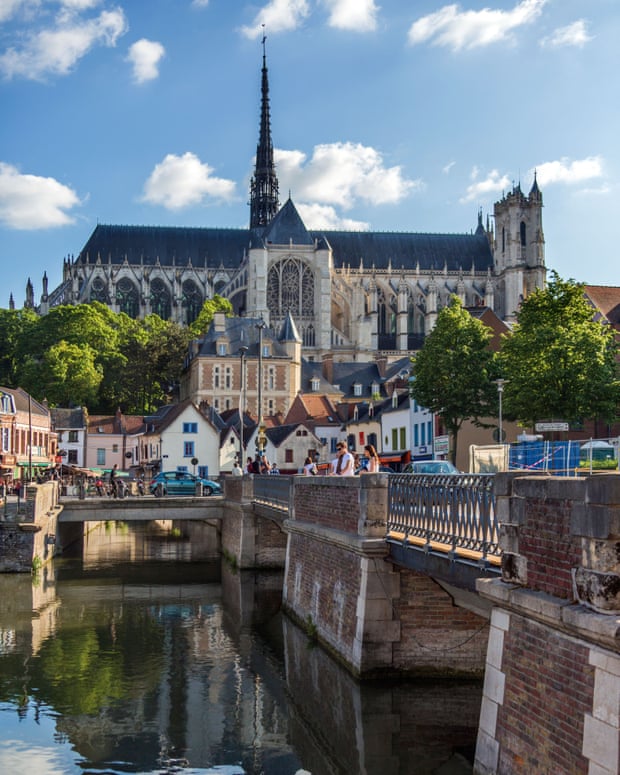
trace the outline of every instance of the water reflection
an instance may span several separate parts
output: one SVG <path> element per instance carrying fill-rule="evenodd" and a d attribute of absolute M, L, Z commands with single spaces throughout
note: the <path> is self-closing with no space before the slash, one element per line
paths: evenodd
<path fill-rule="evenodd" d="M 305 771 L 314 775 L 470 772 L 482 687 L 477 683 L 402 682 L 359 685 L 323 650 L 311 646 L 305 634 L 280 615 L 281 573 L 236 573 L 218 559 L 178 562 L 183 535 L 163 536 L 160 529 L 102 526 L 85 544 L 84 558 L 64 559 L 45 569 L 35 584 L 23 575 L 0 576 L 0 773 L 206 773 L 288 775 Z M 157 556 L 174 558 L 156 563 L 147 559 L 149 544 Z M 211 538 L 200 539 L 207 555 L 212 548 Z"/>

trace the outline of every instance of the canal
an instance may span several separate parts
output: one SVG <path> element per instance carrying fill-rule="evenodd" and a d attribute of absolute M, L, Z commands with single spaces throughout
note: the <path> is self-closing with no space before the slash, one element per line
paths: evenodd
<path fill-rule="evenodd" d="M 111 775 L 118 773 L 209 775 L 459 775 L 471 772 L 482 690 L 481 682 L 397 680 L 360 684 L 301 630 L 280 613 L 282 573 L 236 571 L 218 557 L 216 528 L 191 528 L 204 531 L 190 541 L 186 530 L 160 524 L 132 526 L 108 522 L 88 534 L 83 546 L 44 567 L 36 576 L 0 574 L 0 773 L 50 775 Z"/>

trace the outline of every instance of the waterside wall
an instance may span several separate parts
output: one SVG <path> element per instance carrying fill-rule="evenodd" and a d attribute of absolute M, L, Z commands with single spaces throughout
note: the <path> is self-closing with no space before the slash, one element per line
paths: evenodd
<path fill-rule="evenodd" d="M 62 509 L 58 501 L 59 489 L 57 481 L 50 481 L 43 484 L 30 484 L 26 486 L 23 498 L 6 501 L 0 510 L 0 572 L 30 572 L 49 561 L 56 553 L 56 536 L 58 524 L 58 517 Z"/>
<path fill-rule="evenodd" d="M 478 775 L 514 775 L 518 773 L 545 772 L 597 775 L 617 775 L 620 770 L 620 477 L 616 474 L 590 476 L 586 479 L 567 480 L 548 477 L 519 477 L 498 474 L 495 486 L 503 552 L 502 580 L 479 579 L 477 591 L 493 604 L 474 772 Z"/>

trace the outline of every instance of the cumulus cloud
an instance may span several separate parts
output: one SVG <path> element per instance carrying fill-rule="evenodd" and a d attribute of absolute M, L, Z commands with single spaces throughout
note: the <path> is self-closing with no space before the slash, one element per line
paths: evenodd
<path fill-rule="evenodd" d="M 560 183 L 569 185 L 576 184 L 595 179 L 602 178 L 604 174 L 603 165 L 603 159 L 599 156 L 591 156 L 581 160 L 571 161 L 565 158 L 558 160 L 544 163 L 536 167 L 537 180 L 541 187 L 551 184 Z"/>
<path fill-rule="evenodd" d="M 541 40 L 541 46 L 552 48 L 567 47 L 577 47 L 581 48 L 593 39 L 588 33 L 587 23 L 584 19 L 580 19 L 567 26 L 556 29 L 550 36 L 546 37 Z"/>
<path fill-rule="evenodd" d="M 209 0 L 192 0 L 192 6 L 195 7 L 200 8 L 207 7 Z"/>
<path fill-rule="evenodd" d="M 304 20 L 309 14 L 310 10 L 308 0 L 272 0 L 257 13 L 252 25 L 242 27 L 241 32 L 250 39 L 254 39 L 262 35 L 265 29 L 271 33 L 283 32 L 293 30 L 300 26 Z"/>
<path fill-rule="evenodd" d="M 230 201 L 234 198 L 235 182 L 212 176 L 213 168 L 201 162 L 195 154 L 187 152 L 181 156 L 169 154 L 156 166 L 144 185 L 142 201 L 162 206 L 169 210 L 177 211 L 187 207 L 199 205 L 207 199 Z"/>
<path fill-rule="evenodd" d="M 349 142 L 316 145 L 311 159 L 307 160 L 306 155 L 299 151 L 276 150 L 274 154 L 281 190 L 294 190 L 296 200 L 336 206 L 346 210 L 354 206 L 356 202 L 363 201 L 372 205 L 391 204 L 399 202 L 421 185 L 419 181 L 410 180 L 404 177 L 400 166 L 386 167 L 381 154 L 373 148 Z"/>
<path fill-rule="evenodd" d="M 375 0 L 323 0 L 324 5 L 329 9 L 329 17 L 328 22 L 329 26 L 340 29 L 361 32 L 375 31 L 377 24 L 377 17 L 379 9 L 375 4 Z"/>
<path fill-rule="evenodd" d="M 27 34 L 22 47 L 10 47 L 0 57 L 0 71 L 6 78 L 21 77 L 33 80 L 42 80 L 47 75 L 65 75 L 71 71 L 78 61 L 94 47 L 100 45 L 111 47 L 116 45 L 117 39 L 127 31 L 127 23 L 123 12 L 120 8 L 110 11 L 102 11 L 97 17 L 90 19 L 81 19 L 66 10 L 74 10 L 76 6 L 86 7 L 86 0 L 82 3 L 74 2 L 73 6 L 64 4 L 66 12 L 57 17 L 55 27 Z"/>
<path fill-rule="evenodd" d="M 10 228 L 18 230 L 35 230 L 74 224 L 74 219 L 68 215 L 67 211 L 81 203 L 76 193 L 70 188 L 60 183 L 55 179 L 20 173 L 14 166 L 0 162 L 0 223 Z"/>
<path fill-rule="evenodd" d="M 296 202 L 296 207 L 304 223 L 308 229 L 315 230 L 335 230 L 358 231 L 367 231 L 370 227 L 369 223 L 339 216 L 333 207 L 325 205 L 301 203 Z"/>
<path fill-rule="evenodd" d="M 467 189 L 465 194 L 460 200 L 461 203 L 466 203 L 472 201 L 483 199 L 489 194 L 495 194 L 507 189 L 512 184 L 506 174 L 500 174 L 498 170 L 492 170 L 484 180 L 477 180 L 478 172 L 477 168 L 474 168 L 472 175 L 473 183 Z"/>
<path fill-rule="evenodd" d="M 159 76 L 159 63 L 165 54 L 164 46 L 160 43 L 155 41 L 151 41 L 143 38 L 131 45 L 127 59 L 132 64 L 133 70 L 133 79 L 136 83 L 141 84 L 147 81 L 155 79 Z"/>
<path fill-rule="evenodd" d="M 509 38 L 515 29 L 533 22 L 540 16 L 548 0 L 522 0 L 513 9 L 508 11 L 484 8 L 479 11 L 462 11 L 458 4 L 447 5 L 435 12 L 420 18 L 409 28 L 408 39 L 411 45 L 429 42 L 433 45 L 447 47 L 455 51 L 489 45 Z"/>

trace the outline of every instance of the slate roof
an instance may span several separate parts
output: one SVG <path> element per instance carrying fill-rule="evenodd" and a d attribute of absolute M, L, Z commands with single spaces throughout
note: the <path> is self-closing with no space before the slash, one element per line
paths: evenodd
<path fill-rule="evenodd" d="M 224 339 L 228 343 L 227 354 L 239 358 L 239 349 L 242 345 L 248 348 L 247 357 L 259 357 L 259 332 L 256 326 L 262 321 L 258 318 L 224 317 L 224 323 L 225 331 L 218 331 L 213 321 L 208 331 L 199 341 L 199 351 L 191 357 L 202 356 L 218 356 L 217 347 L 218 340 Z M 265 327 L 262 333 L 262 339 L 263 345 L 271 343 L 271 357 L 288 357 L 286 350 L 269 328 Z"/>
<path fill-rule="evenodd" d="M 319 390 L 312 393 L 341 394 L 343 398 L 368 399 L 372 397 L 372 386 L 374 382 L 379 386 L 381 394 L 385 394 L 381 387 L 386 383 L 396 379 L 403 370 L 409 370 L 412 365 L 409 357 L 405 356 L 386 366 L 385 376 L 381 376 L 376 362 L 367 362 L 351 361 L 341 362 L 333 361 L 333 376 L 331 384 L 324 378 L 321 363 L 313 361 L 302 361 L 302 392 L 309 393 L 312 379 L 319 378 Z M 355 394 L 354 385 L 358 383 L 361 387 L 361 393 Z"/>
<path fill-rule="evenodd" d="M 52 420 L 52 427 L 56 430 L 71 430 L 84 429 L 87 424 L 87 415 L 82 407 L 74 408 L 51 408 L 50 412 Z"/>
<path fill-rule="evenodd" d="M 474 266 L 476 271 L 481 272 L 493 267 L 493 255 L 483 228 L 479 228 L 472 234 L 444 234 L 395 232 L 307 230 L 292 201 L 288 200 L 267 227 L 250 229 L 149 226 L 97 225 L 78 256 L 77 261 L 95 263 L 100 256 L 102 263 L 122 264 L 125 259 L 132 265 L 154 266 L 158 259 L 162 266 L 185 266 L 190 262 L 196 268 L 202 267 L 236 269 L 242 261 L 245 253 L 251 246 L 258 247 L 265 242 L 280 245 L 311 245 L 316 241 L 319 248 L 332 247 L 335 268 L 359 267 L 361 262 L 365 268 L 415 270 L 418 265 L 422 271 L 447 271 L 469 270 Z"/>
<path fill-rule="evenodd" d="M 31 397 L 29 402 L 29 395 L 23 388 L 9 388 L 0 386 L 0 392 L 11 394 L 13 396 L 16 411 L 21 412 L 26 412 L 30 411 L 33 414 L 44 416 L 46 417 L 50 415 L 49 409 L 43 404 Z"/>

